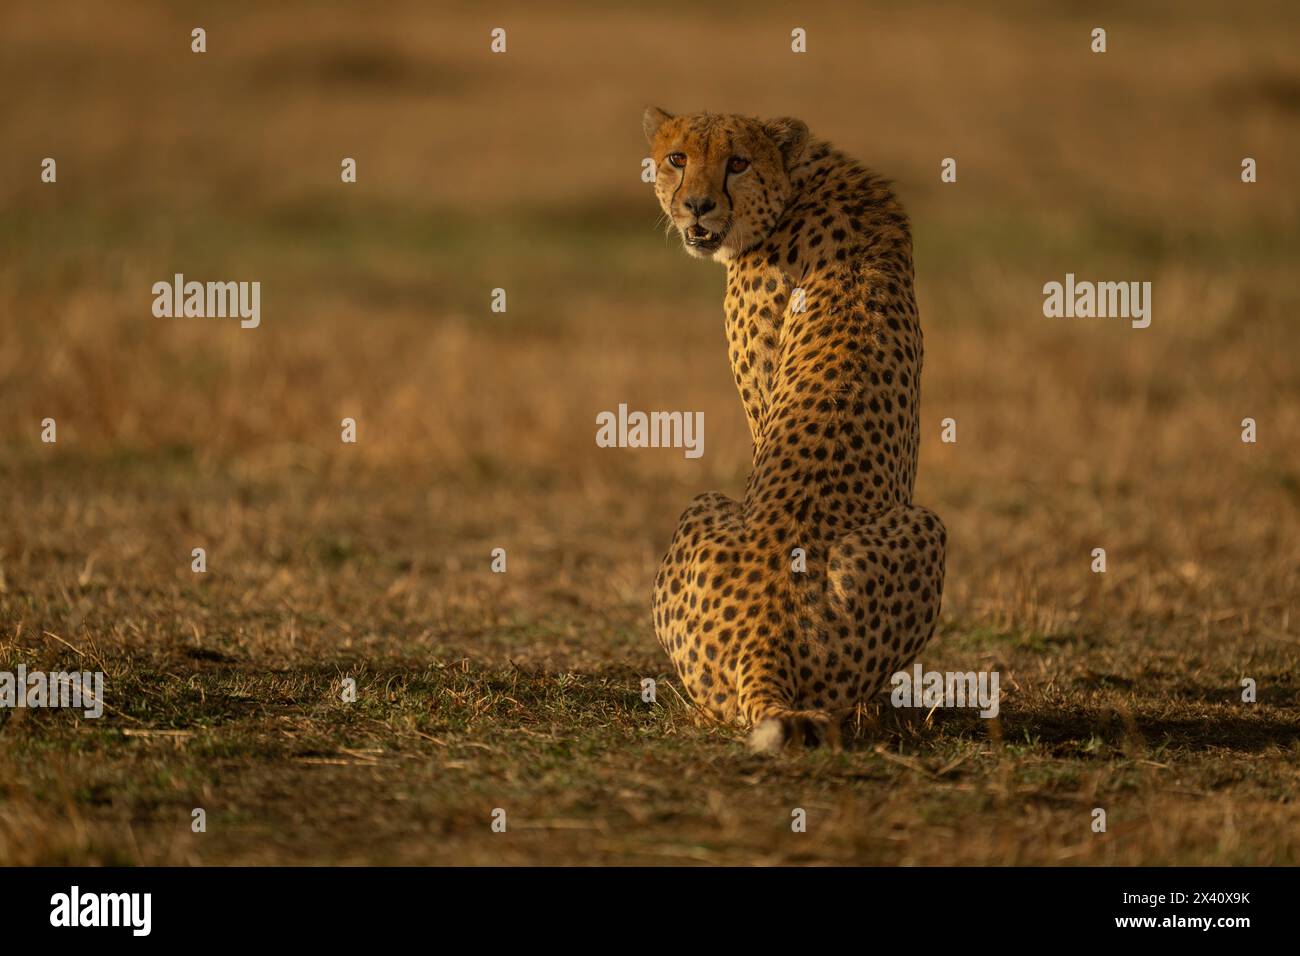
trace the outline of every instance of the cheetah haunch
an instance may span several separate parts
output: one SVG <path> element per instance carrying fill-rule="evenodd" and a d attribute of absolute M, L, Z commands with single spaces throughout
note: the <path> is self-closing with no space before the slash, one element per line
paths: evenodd
<path fill-rule="evenodd" d="M 938 516 L 912 503 L 919 437 L 918 410 L 922 340 L 915 300 L 909 223 L 887 183 L 826 143 L 809 139 L 806 124 L 790 118 L 765 122 L 734 115 L 673 116 L 653 107 L 644 116 L 644 130 L 653 150 L 658 200 L 692 255 L 726 264 L 725 322 L 731 365 L 754 442 L 753 467 L 742 502 L 714 492 L 697 497 L 684 513 L 655 581 L 655 631 L 693 701 L 714 719 L 751 726 L 750 746 L 769 751 L 813 737 L 836 744 L 842 718 L 914 658 L 934 632 L 941 599 L 947 533 Z"/>

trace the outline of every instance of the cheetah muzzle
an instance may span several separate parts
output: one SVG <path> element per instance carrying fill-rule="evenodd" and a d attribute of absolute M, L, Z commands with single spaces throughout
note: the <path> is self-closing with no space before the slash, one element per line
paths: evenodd
<path fill-rule="evenodd" d="M 841 720 L 913 659 L 935 631 L 941 600 L 947 532 L 937 515 L 912 503 L 919 439 L 918 411 L 922 352 L 908 220 L 887 182 L 828 144 L 811 139 L 802 121 L 705 114 L 674 116 L 652 107 L 643 120 L 656 165 L 656 195 L 690 254 L 720 262 L 728 269 L 724 310 L 730 362 L 753 440 L 753 466 L 742 501 L 713 492 L 699 496 L 685 509 L 656 579 L 653 605 L 656 633 L 690 698 L 710 718 L 751 727 L 750 746 L 763 752 L 813 741 L 838 745 Z"/>

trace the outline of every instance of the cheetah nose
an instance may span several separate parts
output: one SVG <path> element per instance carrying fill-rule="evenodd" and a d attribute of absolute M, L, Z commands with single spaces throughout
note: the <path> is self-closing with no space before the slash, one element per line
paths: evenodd
<path fill-rule="evenodd" d="M 706 197 L 695 197 L 686 199 L 683 202 L 684 207 L 698 218 L 704 215 L 716 207 L 716 203 L 713 199 Z"/>

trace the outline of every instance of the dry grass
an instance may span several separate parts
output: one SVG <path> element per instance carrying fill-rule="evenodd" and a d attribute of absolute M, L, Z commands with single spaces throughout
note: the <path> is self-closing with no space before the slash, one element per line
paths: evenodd
<path fill-rule="evenodd" d="M 459 8 L 228 4 L 197 19 L 168 4 L 26 6 L 11 12 L 0 42 L 0 79 L 11 92 L 0 128 L 0 668 L 103 666 L 111 711 L 97 722 L 45 710 L 0 715 L 0 863 L 318 863 L 1300 863 L 1300 653 L 1293 614 L 1300 576 L 1299 192 L 1285 172 L 1300 153 L 1300 73 L 1294 4 L 1247 5 L 1175 4 L 1051 16 L 1035 3 L 990 10 L 890 3 L 864 17 L 840 7 L 674 6 Z M 927 346 L 919 500 L 944 515 L 952 538 L 941 632 L 922 660 L 933 669 L 998 668 L 1004 691 L 1001 718 L 868 712 L 849 751 L 755 759 L 728 730 L 698 727 L 670 689 L 648 616 L 652 572 L 684 504 L 699 490 L 742 488 L 750 451 L 721 340 L 721 274 L 663 241 L 640 170 L 639 111 L 645 104 L 795 115 L 894 177 L 913 213 Z M 173 273 L 263 282 L 263 327 L 152 318 L 150 284 Z M 1152 328 L 1042 318 L 1040 286 L 1065 274 L 1155 283 Z M 706 455 L 596 448 L 594 415 L 619 404 L 706 412 Z M 1112 52 L 1093 57 L 1085 38 L 1099 16 Z M 791 26 L 809 29 L 808 56 L 786 53 Z M 507 56 L 487 54 L 487 30 L 509 28 Z M 661 679 L 659 707 L 640 703 L 640 677 Z M 41 157 L 59 159 L 57 187 L 36 180 Z M 343 155 L 359 159 L 360 183 L 337 183 Z M 196 22 L 210 31 L 206 57 L 187 52 Z M 939 159 L 958 157 L 959 183 L 939 184 Z M 338 442 L 341 417 L 360 421 L 359 445 Z M 1261 183 L 1239 183 L 1243 155 L 1258 158 Z M 491 548 L 508 549 L 508 574 L 488 573 Z M 508 289 L 508 314 L 487 310 L 492 287 Z M 1244 416 L 1259 420 L 1259 444 L 1238 441 Z M 1091 548 L 1107 548 L 1109 573 L 1089 573 Z M 509 834 L 488 831 L 492 808 L 508 809 Z M 44 417 L 58 419 L 58 445 L 38 442 Z M 195 546 L 208 548 L 209 574 L 189 572 Z M 808 810 L 809 833 L 790 833 L 791 808 Z M 1258 704 L 1239 702 L 1242 677 L 1259 682 Z M 357 678 L 359 702 L 338 701 L 343 677 Z M 944 417 L 958 420 L 958 443 L 938 443 Z M 191 808 L 207 809 L 208 833 L 190 833 Z M 1089 830 L 1096 806 L 1110 815 L 1106 835 Z"/>

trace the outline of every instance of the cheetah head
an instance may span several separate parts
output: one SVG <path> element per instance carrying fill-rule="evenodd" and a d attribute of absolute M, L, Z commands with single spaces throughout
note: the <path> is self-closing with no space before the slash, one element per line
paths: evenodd
<path fill-rule="evenodd" d="M 778 222 L 791 196 L 790 170 L 799 162 L 809 135 L 805 123 L 789 118 L 766 121 L 735 115 L 702 114 L 673 116 L 653 106 L 644 113 L 643 124 L 656 167 L 656 193 L 663 210 L 680 233 L 690 255 L 726 262 L 761 242 Z"/>

